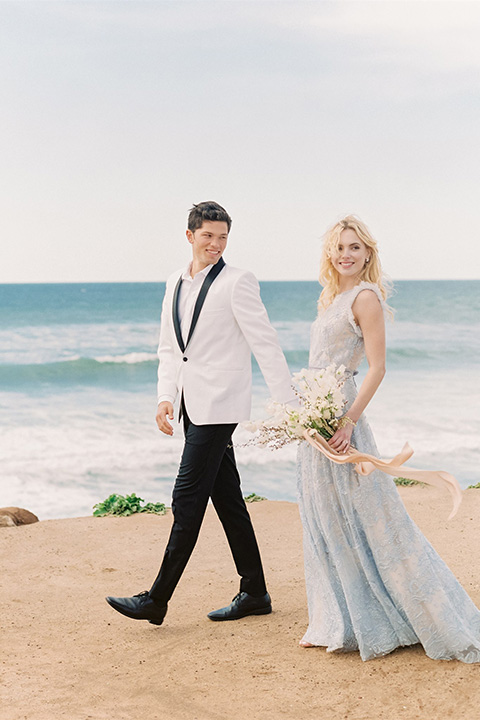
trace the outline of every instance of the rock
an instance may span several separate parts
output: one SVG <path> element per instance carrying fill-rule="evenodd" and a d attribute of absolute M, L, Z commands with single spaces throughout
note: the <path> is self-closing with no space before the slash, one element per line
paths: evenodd
<path fill-rule="evenodd" d="M 39 521 L 37 516 L 25 509 L 16 507 L 6 507 L 4 508 L 0 508 L 0 527 L 9 527 L 34 523 Z"/>

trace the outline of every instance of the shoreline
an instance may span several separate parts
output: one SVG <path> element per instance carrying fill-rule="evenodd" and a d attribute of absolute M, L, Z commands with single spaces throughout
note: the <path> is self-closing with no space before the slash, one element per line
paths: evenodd
<path fill-rule="evenodd" d="M 444 491 L 438 490 L 433 486 L 426 483 L 407 480 L 405 483 L 395 484 L 405 504 L 405 497 L 404 493 L 424 489 L 434 492 L 438 492 L 439 496 L 438 500 L 441 501 L 441 497 L 447 498 L 447 505 L 451 500 L 446 489 Z M 257 492 L 248 492 L 244 497 L 248 508 L 261 502 L 280 503 L 284 503 L 298 506 L 298 501 L 286 498 L 271 498 L 262 496 L 258 493 L 261 500 L 253 501 L 248 502 L 247 497 L 251 495 L 257 495 Z M 92 505 L 92 513 L 88 515 L 75 515 L 42 518 L 38 515 L 38 522 L 61 522 L 94 518 Z M 465 502 L 465 494 L 469 491 L 480 490 L 480 482 L 477 486 L 469 486 L 461 489 L 463 494 L 462 507 Z M 22 512 L 26 511 L 35 515 L 35 511 L 25 507 L 16 506 L 12 509 L 18 509 Z M 116 518 L 128 517 L 122 516 L 106 515 L 108 516 L 100 516 L 95 519 Z M 166 516 L 169 516 L 171 509 L 171 505 L 166 505 Z M 155 517 L 165 517 L 151 513 L 138 513 L 136 514 L 151 515 Z M 102 503 L 105 498 L 102 501 L 98 500 L 97 503 Z M 209 507 L 212 505 L 209 499 Z M 127 491 L 126 495 L 132 494 Z M 447 511 L 445 518 L 449 515 Z M 11 507 L 4 509 L 11 510 Z M 134 489 L 133 494 L 137 494 Z M 25 523 L 19 523 L 20 526 Z M 478 494 L 480 499 L 480 491 Z"/>
<path fill-rule="evenodd" d="M 258 537 L 274 613 L 227 623 L 211 623 L 206 613 L 229 602 L 238 590 L 238 582 L 224 534 L 213 508 L 208 508 L 198 544 L 170 604 L 165 623 L 160 627 L 122 617 L 106 605 L 104 595 L 130 595 L 149 587 L 157 571 L 171 524 L 171 515 L 138 514 L 126 517 L 82 517 L 42 521 L 29 525 L 1 529 L 2 559 L 1 585 L 5 603 L 2 624 L 4 654 L 3 703 L 8 720 L 113 720 L 128 720 L 146 714 L 155 720 L 229 720 L 238 714 L 255 719 L 328 717 L 334 720 L 381 720 L 402 717 L 408 720 L 459 716 L 474 717 L 480 701 L 476 666 L 428 659 L 420 646 L 399 649 L 386 657 L 363 663 L 357 653 L 327 654 L 323 648 L 304 650 L 297 645 L 308 623 L 303 573 L 302 532 L 296 503 L 269 500 L 248 505 Z M 457 517 L 447 523 L 450 498 L 435 488 L 399 487 L 400 495 L 413 518 L 467 590 L 473 601 L 480 606 L 480 572 L 474 558 L 480 539 L 480 493 L 466 493 Z"/>

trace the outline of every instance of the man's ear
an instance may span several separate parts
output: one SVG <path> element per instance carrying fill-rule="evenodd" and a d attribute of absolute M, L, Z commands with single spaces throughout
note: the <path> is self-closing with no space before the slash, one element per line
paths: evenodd
<path fill-rule="evenodd" d="M 188 242 L 192 244 L 193 242 L 194 236 L 192 232 L 188 229 L 186 231 L 186 235 Z"/>

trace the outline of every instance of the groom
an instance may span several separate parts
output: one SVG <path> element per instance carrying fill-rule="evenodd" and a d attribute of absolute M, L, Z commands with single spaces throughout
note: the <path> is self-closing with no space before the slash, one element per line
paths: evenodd
<path fill-rule="evenodd" d="M 271 600 L 266 588 L 261 560 L 252 524 L 242 494 L 231 438 L 237 424 L 249 418 L 251 402 L 251 352 L 255 355 L 273 398 L 283 403 L 293 399 L 288 367 L 260 297 L 258 283 L 252 273 L 226 265 L 223 256 L 232 220 L 222 206 L 214 202 L 203 202 L 193 207 L 189 214 L 186 235 L 192 249 L 192 261 L 185 270 L 176 272 L 167 282 L 162 312 L 159 349 L 157 425 L 164 434 L 172 435 L 173 405 L 178 395 L 180 399 L 179 413 L 184 425 L 185 443 L 172 498 L 173 525 L 160 570 L 150 590 L 128 598 L 105 598 L 114 609 L 130 618 L 147 620 L 156 625 L 162 624 L 171 597 L 195 546 L 208 502 L 210 497 L 223 526 L 241 582 L 240 591 L 229 605 L 207 615 L 213 621 L 233 620 L 250 615 L 271 613 Z"/>

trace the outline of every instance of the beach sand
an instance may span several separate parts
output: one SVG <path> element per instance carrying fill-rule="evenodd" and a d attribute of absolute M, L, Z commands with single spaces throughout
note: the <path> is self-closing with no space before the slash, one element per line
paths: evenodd
<path fill-rule="evenodd" d="M 33 525 L 0 529 L 2 605 L 1 618 L 2 677 L 0 715 L 3 720 L 118 720 L 143 718 L 169 720 L 291 719 L 370 720 L 476 718 L 480 716 L 480 666 L 428 659 L 420 646 L 400 649 L 383 658 L 364 663 L 357 654 L 327 654 L 323 648 L 303 649 L 297 645 L 308 623 L 303 573 L 301 527 L 295 503 L 265 501 L 249 506 L 261 548 L 274 611 L 271 615 L 215 624 L 206 618 L 206 612 L 228 603 L 237 592 L 238 582 L 220 523 L 210 506 L 195 551 L 171 603 L 163 627 L 128 619 L 114 612 L 104 601 L 104 595 L 130 595 L 149 587 L 157 571 L 171 524 L 171 516 L 136 515 L 128 518 L 80 518 L 44 521 Z M 480 570 L 477 555 L 480 544 L 480 491 L 466 491 L 458 516 L 448 523 L 449 499 L 434 488 L 411 487 L 399 489 L 411 515 L 465 587 L 476 604 L 480 606 Z"/>

